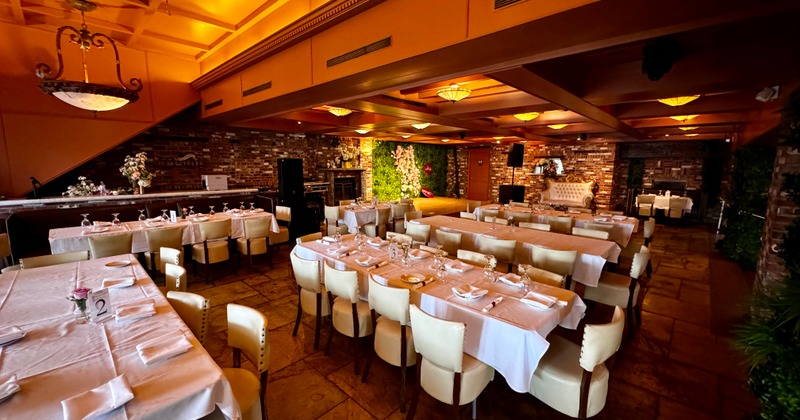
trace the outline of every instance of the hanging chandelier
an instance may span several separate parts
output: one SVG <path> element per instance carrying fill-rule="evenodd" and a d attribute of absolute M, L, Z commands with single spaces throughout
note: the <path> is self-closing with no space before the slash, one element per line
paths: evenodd
<path fill-rule="evenodd" d="M 356 129 L 355 132 L 359 134 L 364 135 L 370 132 L 370 130 L 368 129 Z"/>
<path fill-rule="evenodd" d="M 694 95 L 692 96 L 685 96 L 673 97 L 669 98 L 657 99 L 657 101 L 661 103 L 666 105 L 675 107 L 682 106 L 691 102 L 699 98 L 701 95 Z"/>
<path fill-rule="evenodd" d="M 420 123 L 412 124 L 412 127 L 419 130 L 423 130 L 432 124 L 430 123 L 424 122 L 426 123 Z"/>
<path fill-rule="evenodd" d="M 685 131 L 691 131 L 696 129 L 700 127 L 697 126 L 687 126 L 683 127 L 679 127 L 680 130 Z"/>
<path fill-rule="evenodd" d="M 472 93 L 470 89 L 460 87 L 458 84 L 453 84 L 447 87 L 442 88 L 437 91 L 437 95 L 442 98 L 450 101 L 454 103 L 459 101 L 467 97 Z"/>
<path fill-rule="evenodd" d="M 567 127 L 568 124 L 561 123 L 559 124 L 554 124 L 548 125 L 546 126 L 554 130 L 559 130 L 564 128 Z"/>
<path fill-rule="evenodd" d="M 353 111 L 349 109 L 337 107 L 329 107 L 327 111 L 334 115 L 339 117 L 343 116 L 346 116 L 352 113 Z"/>
<path fill-rule="evenodd" d="M 699 116 L 698 114 L 695 114 L 691 115 L 686 115 L 670 116 L 669 118 L 673 119 L 680 122 L 685 122 L 693 119 Z"/>
<path fill-rule="evenodd" d="M 144 88 L 140 78 L 131 78 L 129 82 L 132 88 L 126 87 L 121 77 L 119 52 L 113 39 L 102 33 L 91 33 L 86 25 L 84 13 L 95 10 L 97 6 L 93 3 L 85 0 L 70 0 L 69 4 L 81 12 L 81 30 L 71 26 L 63 26 L 57 29 L 56 44 L 58 67 L 55 76 L 50 77 L 51 67 L 45 63 L 37 63 L 35 72 L 38 77 L 44 79 L 37 85 L 41 90 L 48 94 L 52 95 L 66 103 L 79 108 L 96 112 L 114 110 L 136 101 L 139 97 L 138 92 Z M 113 49 L 115 57 L 117 79 L 121 86 L 114 86 L 90 83 L 86 55 L 93 46 L 99 49 L 105 48 L 107 42 Z M 62 53 L 61 40 L 62 34 L 66 31 L 69 35 L 70 42 L 78 45 L 81 51 L 83 70 L 83 81 L 58 80 L 63 75 L 64 65 Z"/>
<path fill-rule="evenodd" d="M 537 112 L 526 112 L 528 113 L 513 114 L 514 117 L 524 122 L 530 121 L 534 119 L 539 117 L 541 115 Z"/>

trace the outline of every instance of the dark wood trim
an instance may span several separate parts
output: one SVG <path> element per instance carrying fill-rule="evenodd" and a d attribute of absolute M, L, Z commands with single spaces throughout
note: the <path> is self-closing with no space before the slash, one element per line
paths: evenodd
<path fill-rule="evenodd" d="M 587 419 L 588 401 L 590 388 L 592 377 L 592 372 L 585 370 L 583 370 L 581 381 L 580 390 L 579 409 L 579 413 L 578 418 L 583 419 Z"/>

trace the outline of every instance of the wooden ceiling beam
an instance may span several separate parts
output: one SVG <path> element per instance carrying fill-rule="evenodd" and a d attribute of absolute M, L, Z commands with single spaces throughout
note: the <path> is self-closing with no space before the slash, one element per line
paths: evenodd
<path fill-rule="evenodd" d="M 80 14 L 66 10 L 56 9 L 44 6 L 32 5 L 24 5 L 23 9 L 31 13 L 52 17 L 67 21 L 71 23 L 80 23 Z M 97 28 L 103 28 L 129 35 L 133 33 L 134 29 L 123 25 L 99 19 L 86 15 L 85 20 L 87 25 L 90 29 Z M 58 27 L 63 25 L 54 23 L 54 26 Z"/>
<path fill-rule="evenodd" d="M 141 11 L 133 33 L 125 44 L 130 47 L 135 46 L 138 42 L 144 31 L 147 24 L 154 15 L 159 6 L 164 0 L 150 0 L 149 6 Z"/>
<path fill-rule="evenodd" d="M 23 8 L 20 0 L 10 0 L 10 5 L 14 18 L 16 24 L 22 25 L 26 25 L 25 18 Z"/>
<path fill-rule="evenodd" d="M 159 1 L 158 12 L 169 15 L 182 17 L 229 32 L 235 32 L 237 29 L 237 25 L 228 23 L 221 20 L 202 15 L 180 8 L 174 6 L 170 4 L 165 4 L 161 1 Z"/>
<path fill-rule="evenodd" d="M 147 37 L 180 45 L 186 46 L 197 49 L 203 51 L 207 51 L 211 48 L 209 45 L 201 43 L 174 37 L 166 35 L 145 30 L 142 35 Z"/>

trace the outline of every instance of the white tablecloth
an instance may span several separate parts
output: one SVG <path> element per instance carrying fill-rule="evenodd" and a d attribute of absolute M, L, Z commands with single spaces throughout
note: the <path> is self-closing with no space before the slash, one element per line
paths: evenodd
<path fill-rule="evenodd" d="M 340 210 L 343 214 L 343 219 L 345 224 L 348 228 L 350 233 L 356 233 L 359 227 L 376 222 L 376 209 L 387 208 L 391 206 L 384 204 L 379 204 L 376 206 L 369 205 L 359 206 L 354 205 L 350 206 L 340 206 Z"/>
<path fill-rule="evenodd" d="M 555 305 L 551 308 L 543 310 L 535 309 L 519 300 L 524 294 L 521 288 L 498 282 L 490 282 L 484 277 L 482 268 L 475 268 L 464 273 L 451 273 L 447 275 L 446 284 L 435 282 L 411 291 L 411 301 L 428 313 L 441 318 L 466 323 L 466 330 L 464 351 L 493 367 L 505 377 L 511 388 L 518 392 L 528 392 L 531 377 L 550 344 L 544 339 L 557 325 L 574 330 L 584 315 L 585 305 L 581 299 L 571 291 L 534 283 L 534 290 L 555 296 L 568 302 L 567 306 Z M 429 276 L 435 275 L 435 271 L 431 268 L 432 258 L 413 261 L 408 268 L 396 261 L 378 268 L 365 268 L 355 263 L 356 259 L 366 254 L 388 261 L 386 249 L 368 247 L 360 253 L 342 258 L 333 257 L 326 250 L 332 246 L 318 242 L 308 242 L 296 246 L 293 251 L 302 258 L 321 260 L 338 269 L 357 270 L 359 274 L 362 299 L 366 299 L 369 274 L 373 274 L 377 281 L 395 287 L 411 287 L 400 279 L 403 273 L 417 273 Z M 472 300 L 461 299 L 453 295 L 451 288 L 463 284 L 469 284 L 489 290 L 488 294 L 480 299 Z M 503 302 L 486 314 L 480 310 L 499 296 L 504 296 Z M 344 245 L 355 246 L 351 240 Z"/>
<path fill-rule="evenodd" d="M 669 204 L 670 198 L 675 198 L 675 196 L 667 196 L 651 194 L 641 195 L 641 194 L 636 197 L 636 203 L 638 207 L 640 197 L 654 197 L 654 203 L 653 207 L 656 209 L 669 209 Z M 693 205 L 693 200 L 689 197 L 680 197 L 684 203 L 683 210 L 687 212 L 691 212 Z"/>
<path fill-rule="evenodd" d="M 593 287 L 597 285 L 604 266 L 606 262 L 617 263 L 621 248 L 615 242 L 515 227 L 496 225 L 493 231 L 491 223 L 445 216 L 434 216 L 417 220 L 417 222 L 432 225 L 432 230 L 441 229 L 462 233 L 462 241 L 461 248 L 475 251 L 479 251 L 479 239 L 481 235 L 486 235 L 501 239 L 517 239 L 516 258 L 516 264 L 530 264 L 532 259 L 532 250 L 534 245 L 561 250 L 578 250 L 578 256 L 572 276 L 574 280 Z M 432 241 L 435 245 L 435 235 L 433 230 L 431 234 Z"/>
<path fill-rule="evenodd" d="M 104 418 L 114 419 L 141 418 L 162 419 L 197 418 L 213 412 L 216 405 L 229 416 L 240 416 L 239 409 L 230 387 L 221 370 L 193 335 L 132 255 L 126 255 L 10 272 L 0 275 L 0 326 L 16 325 L 27 333 L 20 342 L 0 348 L 0 379 L 16 373 L 21 390 L 6 402 L 0 404 L 0 418 L 63 419 L 61 401 L 101 385 L 124 373 L 134 393 L 134 399 Z M 97 324 L 76 325 L 73 314 L 74 304 L 65 298 L 75 287 L 88 287 L 98 291 L 105 277 L 136 276 L 136 283 L 130 288 L 110 289 L 111 304 L 116 305 L 148 298 L 154 300 L 157 312 L 155 316 L 119 325 L 112 317 Z M 193 345 L 188 352 L 148 367 L 139 358 L 135 345 L 177 331 L 182 331 Z M 105 267 L 107 262 L 120 260 L 132 261 L 131 265 L 124 267 Z"/>
<path fill-rule="evenodd" d="M 144 252 L 148 250 L 145 230 L 161 228 L 178 227 L 183 228 L 183 246 L 202 242 L 198 222 L 194 222 L 188 219 L 184 220 L 179 219 L 177 223 L 166 223 L 158 227 L 149 227 L 143 221 L 123 222 L 120 227 L 111 227 L 107 232 L 84 234 L 82 227 L 72 227 L 51 229 L 49 233 L 49 240 L 52 254 L 56 254 L 76 251 L 89 250 L 88 237 L 92 235 L 110 235 L 125 232 L 133 232 L 132 253 Z M 231 238 L 238 238 L 244 236 L 244 220 L 254 218 L 270 218 L 271 231 L 276 233 L 280 231 L 276 219 L 270 212 L 261 212 L 232 217 L 228 215 L 219 213 L 209 217 L 209 221 L 231 219 Z"/>

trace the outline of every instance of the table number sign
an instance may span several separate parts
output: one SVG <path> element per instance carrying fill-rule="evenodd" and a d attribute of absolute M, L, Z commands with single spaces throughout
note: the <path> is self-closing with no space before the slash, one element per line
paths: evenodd
<path fill-rule="evenodd" d="M 101 321 L 114 315 L 114 311 L 113 311 L 108 287 L 91 293 L 90 293 L 87 299 L 87 305 L 90 312 L 90 318 L 91 322 L 96 323 Z"/>

